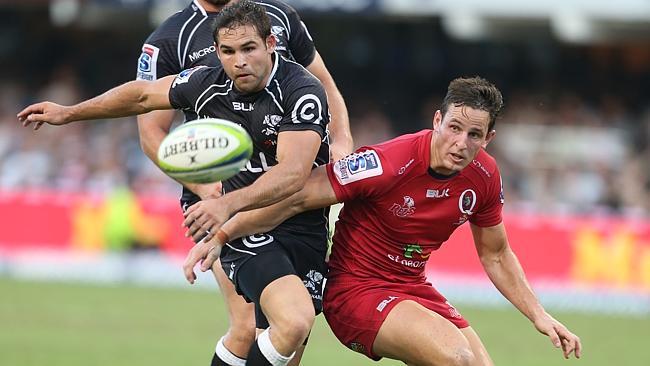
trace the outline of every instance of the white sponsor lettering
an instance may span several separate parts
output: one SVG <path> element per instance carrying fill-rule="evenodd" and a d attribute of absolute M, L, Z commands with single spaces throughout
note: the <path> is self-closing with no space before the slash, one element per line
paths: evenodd
<path fill-rule="evenodd" d="M 449 197 L 449 188 L 441 190 L 433 189 L 427 189 L 426 196 L 428 198 L 444 198 Z"/>
<path fill-rule="evenodd" d="M 250 103 L 234 102 L 233 100 L 232 104 L 235 111 L 244 111 L 249 112 L 254 110 L 254 103 Z"/>
<path fill-rule="evenodd" d="M 414 161 L 414 159 L 410 159 L 409 162 L 399 169 L 398 174 L 400 175 L 404 174 L 404 173 L 408 168 Z"/>
<path fill-rule="evenodd" d="M 402 257 L 390 254 L 387 254 L 387 257 L 392 261 L 407 267 L 414 268 L 422 268 L 426 265 L 427 261 L 420 261 L 402 258 Z"/>
<path fill-rule="evenodd" d="M 194 62 L 195 61 L 207 55 L 216 51 L 216 49 L 214 45 L 194 52 L 189 55 L 190 61 Z"/>
<path fill-rule="evenodd" d="M 266 156 L 263 152 L 259 152 L 261 167 L 254 167 L 252 164 L 252 160 L 248 161 L 245 167 L 241 168 L 240 171 L 248 171 L 252 173 L 260 173 L 265 172 L 271 169 L 271 166 L 268 165 Z"/>

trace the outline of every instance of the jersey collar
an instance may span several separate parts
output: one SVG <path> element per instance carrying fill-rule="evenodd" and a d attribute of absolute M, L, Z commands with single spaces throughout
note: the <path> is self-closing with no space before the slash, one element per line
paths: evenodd
<path fill-rule="evenodd" d="M 207 16 L 207 12 L 203 7 L 197 0 L 193 0 L 193 2 L 200 11 L 201 12 L 203 16 Z"/>
<path fill-rule="evenodd" d="M 279 59 L 280 55 L 276 52 L 274 52 L 274 53 L 272 56 L 274 64 L 271 72 L 267 81 L 266 87 L 270 87 L 269 86 L 271 82 L 274 78 L 278 68 L 279 63 Z"/>

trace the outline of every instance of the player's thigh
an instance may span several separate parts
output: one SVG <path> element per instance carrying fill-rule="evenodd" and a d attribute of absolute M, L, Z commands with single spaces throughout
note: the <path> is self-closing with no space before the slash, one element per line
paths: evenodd
<path fill-rule="evenodd" d="M 493 366 L 494 364 L 489 355 L 485 347 L 477 333 L 473 329 L 472 327 L 468 327 L 460 329 L 461 333 L 465 336 L 469 343 L 473 353 L 476 360 L 476 365 L 487 366 Z"/>
<path fill-rule="evenodd" d="M 410 365 L 467 365 L 472 364 L 474 360 L 469 341 L 454 324 L 436 313 L 411 300 L 404 300 L 397 304 L 390 312 L 381 326 L 373 344 L 373 351 L 376 355 L 400 360 Z"/>
<path fill-rule="evenodd" d="M 216 260 L 212 267 L 213 274 L 218 284 L 229 314 L 231 324 L 231 328 L 238 328 L 245 329 L 253 334 L 255 327 L 255 323 L 254 304 L 246 302 L 244 298 L 237 293 L 233 284 L 227 276 L 224 271 L 219 260 Z"/>
<path fill-rule="evenodd" d="M 266 286 L 262 292 L 260 299 L 260 305 L 271 326 L 280 323 L 309 322 L 313 323 L 315 312 L 310 294 L 305 287 L 303 281 L 296 275 L 287 275 L 273 281 Z M 308 327 L 311 328 L 311 323 Z"/>

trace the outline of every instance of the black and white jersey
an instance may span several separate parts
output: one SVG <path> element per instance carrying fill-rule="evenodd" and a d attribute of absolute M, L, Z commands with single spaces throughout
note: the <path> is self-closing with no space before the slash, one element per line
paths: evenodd
<path fill-rule="evenodd" d="M 137 79 L 152 81 L 166 76 L 179 74 L 183 70 L 192 68 L 199 65 L 212 66 L 221 65 L 215 53 L 215 48 L 213 36 L 213 23 L 217 13 L 208 12 L 195 0 L 190 3 L 187 7 L 171 16 L 148 37 L 142 48 L 142 52 L 138 60 L 137 73 Z M 316 52 L 313 41 L 306 27 L 295 10 L 286 3 L 275 0 L 265 0 L 256 2 L 265 7 L 270 18 L 272 34 L 276 37 L 276 51 L 286 58 L 293 60 L 304 66 L 308 66 L 313 60 Z M 184 208 L 200 200 L 198 196 L 184 188 L 181 200 Z M 190 110 L 185 110 L 185 121 L 196 119 L 196 113 Z"/>
<path fill-rule="evenodd" d="M 184 9 L 171 16 L 148 37 L 142 48 L 142 52 L 138 60 L 137 79 L 152 81 L 170 75 L 174 75 L 198 65 L 215 66 L 220 64 L 218 58 L 214 54 L 216 50 L 213 37 L 213 21 L 218 13 L 208 12 L 195 0 Z M 313 41 L 306 27 L 295 10 L 284 2 L 273 0 L 265 0 L 256 2 L 265 7 L 271 23 L 271 30 L 277 41 L 276 51 L 285 57 L 295 61 L 304 66 L 310 65 L 315 56 L 315 49 Z"/>
<path fill-rule="evenodd" d="M 321 145 L 313 166 L 326 164 L 329 159 L 329 149 L 326 131 L 329 115 L 326 93 L 321 83 L 302 66 L 275 53 L 273 57 L 273 67 L 266 87 L 259 92 L 248 94 L 238 92 L 222 67 L 207 67 L 201 66 L 181 72 L 173 82 L 169 95 L 171 103 L 174 108 L 195 113 L 202 118 L 222 118 L 239 124 L 250 134 L 254 145 L 254 150 L 251 160 L 239 174 L 223 182 L 224 191 L 229 192 L 250 185 L 266 171 L 277 164 L 276 155 L 278 133 L 285 131 L 313 130 L 321 136 Z M 319 227 L 325 230 L 325 218 L 322 209 L 297 215 L 280 226 L 292 232 L 314 231 Z"/>

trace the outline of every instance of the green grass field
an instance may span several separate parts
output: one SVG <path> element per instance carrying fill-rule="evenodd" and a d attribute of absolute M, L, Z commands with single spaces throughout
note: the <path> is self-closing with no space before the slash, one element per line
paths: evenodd
<path fill-rule="evenodd" d="M 140 366 L 183 365 L 208 365 L 216 339 L 226 330 L 227 322 L 222 302 L 217 294 L 204 290 L 165 289 L 130 287 L 118 287 L 72 284 L 23 282 L 0 278 L 0 366 L 72 366 L 91 365 L 95 366 L 136 365 Z M 536 332 L 526 319 L 513 310 L 502 310 L 469 308 L 457 303 L 459 309 L 478 331 L 497 365 L 537 365 L 541 366 L 562 365 L 650 365 L 650 319 L 559 313 L 553 314 L 581 336 L 584 346 L 584 357 L 580 360 L 566 361 L 547 339 Z M 318 319 L 302 363 L 309 366 L 332 365 L 371 365 L 373 362 L 343 347 L 330 332 L 321 315 Z M 383 360 L 381 365 L 401 365 L 397 361 Z"/>

